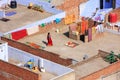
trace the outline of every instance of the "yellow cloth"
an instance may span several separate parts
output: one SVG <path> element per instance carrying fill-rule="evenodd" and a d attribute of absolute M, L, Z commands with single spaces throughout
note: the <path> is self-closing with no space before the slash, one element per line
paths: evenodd
<path fill-rule="evenodd" d="M 70 24 L 74 22 L 75 22 L 76 18 L 77 17 L 73 14 L 71 15 L 67 15 L 65 18 L 65 24 Z"/>
<path fill-rule="evenodd" d="M 27 62 L 27 64 L 33 64 L 33 62 Z"/>
<path fill-rule="evenodd" d="M 96 28 L 94 27 L 92 27 L 92 34 L 95 34 L 96 30 Z"/>

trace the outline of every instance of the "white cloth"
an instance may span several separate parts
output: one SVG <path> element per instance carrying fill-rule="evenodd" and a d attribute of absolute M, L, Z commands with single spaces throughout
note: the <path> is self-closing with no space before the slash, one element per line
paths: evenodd
<path fill-rule="evenodd" d="M 37 26 L 33 27 L 27 28 L 27 34 L 29 35 L 39 32 L 39 28 L 40 27 Z"/>
<path fill-rule="evenodd" d="M 101 25 L 97 25 L 96 30 L 97 28 L 97 32 L 104 32 L 103 24 L 99 24 Z"/>

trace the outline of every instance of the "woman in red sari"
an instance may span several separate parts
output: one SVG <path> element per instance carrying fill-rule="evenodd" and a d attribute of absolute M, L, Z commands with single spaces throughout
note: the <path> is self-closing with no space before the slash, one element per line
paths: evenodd
<path fill-rule="evenodd" d="M 48 33 L 47 38 L 48 43 L 47 46 L 53 46 L 53 45 L 50 33 Z"/>

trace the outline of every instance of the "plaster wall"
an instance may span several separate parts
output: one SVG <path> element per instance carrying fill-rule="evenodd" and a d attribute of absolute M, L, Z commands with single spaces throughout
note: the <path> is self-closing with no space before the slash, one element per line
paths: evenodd
<path fill-rule="evenodd" d="M 7 42 L 5 43 L 0 44 L 0 59 L 7 61 L 8 61 L 8 46 Z"/>
<path fill-rule="evenodd" d="M 47 60 L 39 57 L 28 53 L 23 51 L 9 46 L 8 50 L 9 54 L 9 56 L 11 59 L 18 60 L 18 61 L 26 63 L 27 62 L 31 59 L 34 59 L 34 63 L 37 67 L 38 65 L 41 66 L 39 63 L 39 59 L 41 62 L 41 59 L 43 59 L 43 65 L 46 71 L 52 73 L 57 74 L 59 76 L 66 73 L 73 71 L 72 69 L 65 67 L 61 65 L 55 63 Z"/>

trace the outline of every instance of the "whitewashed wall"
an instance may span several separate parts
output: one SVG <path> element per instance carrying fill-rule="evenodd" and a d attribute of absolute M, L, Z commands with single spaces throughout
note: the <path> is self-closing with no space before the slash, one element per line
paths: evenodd
<path fill-rule="evenodd" d="M 0 59 L 5 60 L 3 61 L 8 61 L 8 46 L 7 42 L 2 42 L 4 43 L 0 44 Z"/>
<path fill-rule="evenodd" d="M 1 10 L 0 11 L 0 19 L 4 17 L 5 17 L 5 11 Z"/>
<path fill-rule="evenodd" d="M 43 60 L 43 65 L 46 71 L 52 73 L 59 75 L 58 76 L 74 71 L 72 69 L 68 68 L 56 63 L 50 61 L 42 58 L 28 53 L 23 51 L 9 46 L 8 51 L 8 57 L 22 62 L 26 62 L 30 60 L 30 59 L 34 59 L 36 67 L 38 64 L 38 60 L 44 59 Z"/>

